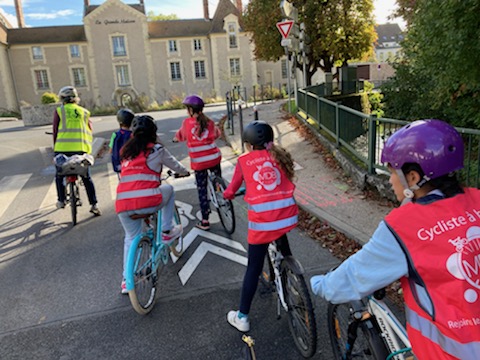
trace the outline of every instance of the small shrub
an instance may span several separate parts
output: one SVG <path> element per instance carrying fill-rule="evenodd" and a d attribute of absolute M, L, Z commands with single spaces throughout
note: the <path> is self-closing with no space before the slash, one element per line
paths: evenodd
<path fill-rule="evenodd" d="M 55 93 L 47 92 L 46 92 L 42 94 L 41 99 L 41 103 L 44 104 L 48 104 L 60 102 L 58 97 Z"/>

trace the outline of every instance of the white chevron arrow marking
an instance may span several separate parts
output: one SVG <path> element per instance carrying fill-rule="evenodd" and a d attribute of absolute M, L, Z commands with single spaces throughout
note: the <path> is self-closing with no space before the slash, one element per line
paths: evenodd
<path fill-rule="evenodd" d="M 206 242 L 202 242 L 178 273 L 178 274 L 183 286 L 187 282 L 203 259 L 207 254 L 209 252 L 246 266 L 248 262 L 248 258 L 210 243 Z M 245 248 L 239 243 L 230 239 L 202 230 L 194 227 L 184 238 L 184 252 L 193 242 L 197 236 L 201 236 L 243 252 L 247 252 Z M 173 262 L 175 262 L 179 259 L 171 254 Z"/>

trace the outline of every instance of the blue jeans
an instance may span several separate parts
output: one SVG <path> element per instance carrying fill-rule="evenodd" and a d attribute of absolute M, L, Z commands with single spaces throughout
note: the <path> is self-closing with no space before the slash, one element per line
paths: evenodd
<path fill-rule="evenodd" d="M 143 219 L 131 219 L 129 215 L 136 214 L 150 214 L 162 209 L 162 231 L 167 231 L 172 229 L 173 225 L 173 219 L 175 200 L 173 186 L 168 184 L 163 184 L 159 187 L 162 194 L 162 203 L 155 207 L 128 211 L 118 213 L 119 219 L 125 232 L 124 243 L 123 266 L 123 277 L 125 280 L 125 272 L 128 252 L 134 239 L 142 233 L 142 225 Z"/>

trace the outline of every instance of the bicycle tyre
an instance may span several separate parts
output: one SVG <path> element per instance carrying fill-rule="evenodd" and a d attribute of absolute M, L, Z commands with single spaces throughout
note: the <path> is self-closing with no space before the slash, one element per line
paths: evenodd
<path fill-rule="evenodd" d="M 178 258 L 182 255 L 183 251 L 183 234 L 173 242 L 170 246 L 170 251 Z M 176 206 L 174 206 L 174 212 L 173 217 L 174 225 L 182 225 L 180 216 L 178 210 Z"/>
<path fill-rule="evenodd" d="M 213 181 L 213 186 L 215 191 L 215 195 L 218 206 L 217 210 L 221 223 L 225 230 L 228 234 L 232 234 L 235 230 L 236 225 L 233 205 L 232 200 L 224 199 L 223 194 L 226 188 L 225 182 L 222 178 L 217 176 Z"/>
<path fill-rule="evenodd" d="M 296 273 L 289 267 L 287 262 L 283 261 L 282 266 L 282 283 L 285 296 L 285 300 L 288 306 L 288 318 L 289 328 L 296 346 L 300 353 L 305 358 L 310 358 L 315 354 L 317 346 L 317 332 L 315 316 L 312 301 L 310 295 L 304 276 Z"/>
<path fill-rule="evenodd" d="M 376 322 L 373 318 L 363 321 L 359 324 L 360 332 L 357 328 L 357 337 L 355 341 L 351 355 L 346 357 L 346 347 L 348 335 L 348 325 L 353 321 L 351 307 L 350 303 L 338 304 L 329 303 L 327 314 L 327 323 L 329 335 L 333 353 L 336 360 L 361 359 L 386 359 L 389 354 L 381 337 Z"/>
<path fill-rule="evenodd" d="M 154 273 L 153 269 L 152 258 L 153 250 L 152 239 L 145 235 L 139 242 L 135 251 L 135 255 L 133 259 L 135 263 L 133 269 L 134 288 L 128 292 L 129 298 L 133 308 L 138 314 L 143 315 L 147 314 L 152 310 L 155 303 L 157 290 L 157 274 Z"/>
<path fill-rule="evenodd" d="M 69 198 L 71 210 L 72 222 L 74 227 L 77 223 L 77 202 L 78 198 L 77 197 L 77 192 L 78 194 L 76 187 L 77 187 L 76 182 L 70 182 L 69 185 L 69 191 L 70 193 L 68 198 Z"/>

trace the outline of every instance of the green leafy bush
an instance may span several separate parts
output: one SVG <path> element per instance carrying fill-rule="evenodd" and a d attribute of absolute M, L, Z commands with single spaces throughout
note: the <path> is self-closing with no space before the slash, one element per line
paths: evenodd
<path fill-rule="evenodd" d="M 42 94 L 41 99 L 41 103 L 44 104 L 48 104 L 60 102 L 58 97 L 55 93 L 47 92 L 46 92 Z"/>

